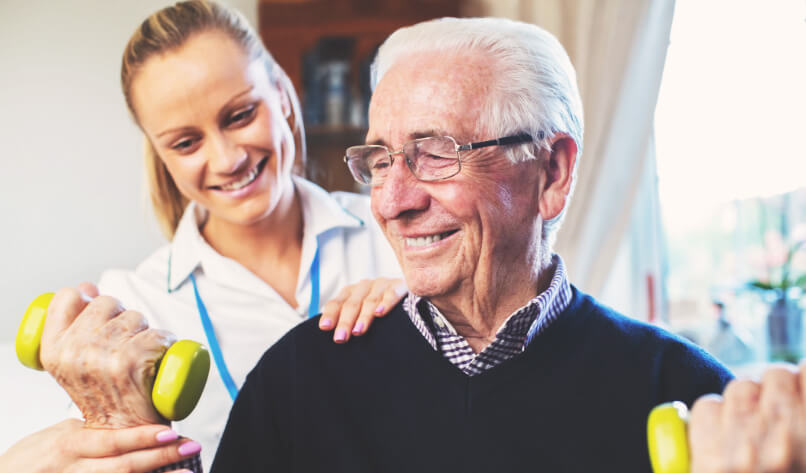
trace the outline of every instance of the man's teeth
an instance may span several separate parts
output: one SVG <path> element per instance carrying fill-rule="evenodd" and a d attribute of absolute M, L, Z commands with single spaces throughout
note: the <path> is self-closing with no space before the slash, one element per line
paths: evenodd
<path fill-rule="evenodd" d="M 242 188 L 254 181 L 258 174 L 260 166 L 257 165 L 251 169 L 249 173 L 239 180 L 225 185 L 220 186 L 221 189 L 227 191 L 237 190 Z"/>
<path fill-rule="evenodd" d="M 438 234 L 427 236 L 411 238 L 405 238 L 405 242 L 407 246 L 412 247 L 420 247 L 429 245 L 441 240 L 448 236 L 452 232 L 445 232 L 447 233 Z"/>

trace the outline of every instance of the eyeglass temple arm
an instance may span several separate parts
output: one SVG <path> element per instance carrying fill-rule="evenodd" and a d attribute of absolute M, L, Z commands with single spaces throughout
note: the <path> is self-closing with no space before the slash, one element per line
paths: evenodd
<path fill-rule="evenodd" d="M 468 144 L 459 146 L 459 151 L 463 151 L 485 147 L 500 145 L 507 145 L 525 143 L 533 140 L 532 136 L 523 132 L 522 134 L 504 137 L 497 139 L 478 142 Z M 542 140 L 544 135 L 542 131 L 538 133 L 538 140 Z"/>

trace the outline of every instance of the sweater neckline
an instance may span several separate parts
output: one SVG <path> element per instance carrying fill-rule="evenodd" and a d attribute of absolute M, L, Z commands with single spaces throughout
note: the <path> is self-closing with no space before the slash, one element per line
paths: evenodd
<path fill-rule="evenodd" d="M 496 385 L 496 380 L 521 372 L 520 368 L 523 363 L 529 363 L 531 367 L 539 366 L 540 362 L 534 363 L 532 358 L 542 358 L 543 353 L 549 352 L 559 343 L 567 343 L 573 335 L 574 328 L 581 322 L 577 309 L 583 304 L 584 296 L 571 284 L 572 295 L 571 300 L 565 310 L 560 313 L 556 320 L 529 344 L 523 352 L 482 373 L 472 376 L 467 375 L 445 357 L 439 350 L 435 350 L 412 322 L 402 305 L 402 301 L 386 316 L 388 328 L 397 334 L 391 338 L 395 345 L 390 349 L 404 353 L 418 353 L 422 358 L 422 369 L 439 371 L 437 374 L 454 378 L 458 381 L 476 385 Z M 411 362 L 417 362 L 415 357 Z"/>

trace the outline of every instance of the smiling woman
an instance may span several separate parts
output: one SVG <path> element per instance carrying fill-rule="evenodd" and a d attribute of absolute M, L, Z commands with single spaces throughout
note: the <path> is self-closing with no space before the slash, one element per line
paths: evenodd
<path fill-rule="evenodd" d="M 205 208 L 210 213 L 202 229 L 203 237 L 222 255 L 246 260 L 250 270 L 268 282 L 293 306 L 297 305 L 294 294 L 298 274 L 277 274 L 276 261 L 299 261 L 302 245 L 293 243 L 302 231 L 302 215 L 293 191 L 292 174 L 295 152 L 294 138 L 287 119 L 291 114 L 291 101 L 276 78 L 270 78 L 263 59 L 244 54 L 243 48 L 224 33 L 213 31 L 194 35 L 174 53 L 153 58 L 137 68 L 133 78 L 123 79 L 130 84 L 129 98 L 132 110 L 158 157 L 167 170 L 181 195 Z M 267 265 L 244 257 L 249 251 L 242 243 L 256 233 L 284 240 L 281 253 L 272 255 L 273 264 Z M 271 228 L 288 227 L 289 233 L 270 232 Z"/>

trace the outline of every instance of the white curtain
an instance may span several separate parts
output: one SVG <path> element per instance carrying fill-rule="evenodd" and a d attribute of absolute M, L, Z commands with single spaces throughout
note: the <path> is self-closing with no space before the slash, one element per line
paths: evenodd
<path fill-rule="evenodd" d="M 648 284 L 657 284 L 660 279 L 657 243 L 638 242 L 647 249 L 625 248 L 634 227 L 634 209 L 645 206 L 639 200 L 656 203 L 654 164 L 653 117 L 668 45 L 675 0 L 486 0 L 481 11 L 486 14 L 514 18 L 540 25 L 555 34 L 567 50 L 576 69 L 585 111 L 585 139 L 576 188 L 555 248 L 563 257 L 568 267 L 571 280 L 580 288 L 598 297 L 606 290 L 611 295 L 621 291 L 631 298 L 628 306 L 617 307 L 639 317 L 649 318 L 650 295 L 658 308 L 659 285 L 649 290 Z M 609 283 L 618 259 L 625 254 L 629 259 L 630 276 L 620 289 Z M 648 226 L 640 234 L 656 234 L 657 221 L 635 222 Z M 637 213 L 657 217 L 658 211 Z"/>

